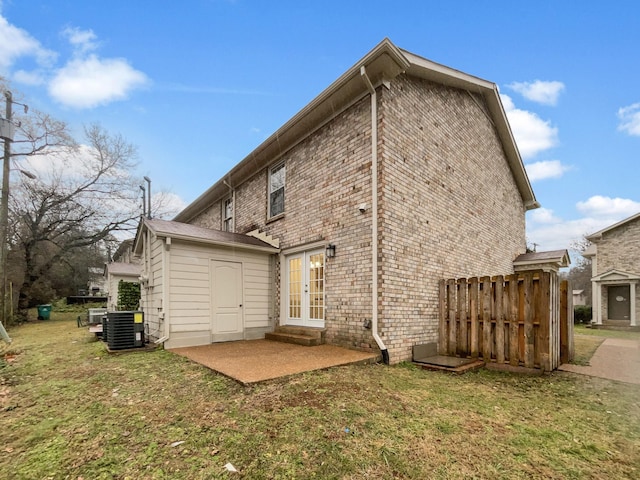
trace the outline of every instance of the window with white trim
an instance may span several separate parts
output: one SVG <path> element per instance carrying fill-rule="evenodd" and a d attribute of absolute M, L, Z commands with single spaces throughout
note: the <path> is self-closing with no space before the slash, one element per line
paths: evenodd
<path fill-rule="evenodd" d="M 223 202 L 223 231 L 229 232 L 233 232 L 233 199 L 234 198 L 230 197 Z"/>
<path fill-rule="evenodd" d="M 274 217 L 283 213 L 284 213 L 285 203 L 285 166 L 284 163 L 274 167 L 269 170 L 269 218 Z"/>

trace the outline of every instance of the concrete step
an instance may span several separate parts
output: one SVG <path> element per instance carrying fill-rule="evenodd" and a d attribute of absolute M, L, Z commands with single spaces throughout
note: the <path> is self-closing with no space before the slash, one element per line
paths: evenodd
<path fill-rule="evenodd" d="M 268 340 L 307 346 L 316 346 L 324 343 L 321 339 L 312 337 L 307 335 L 296 334 L 292 333 L 276 332 L 266 333 L 264 338 Z"/>
<path fill-rule="evenodd" d="M 603 320 L 603 324 L 599 325 L 592 323 L 591 328 L 607 330 L 620 331 L 640 331 L 640 326 L 630 326 L 630 320 L 613 320 L 609 319 L 607 320 Z"/>
<path fill-rule="evenodd" d="M 634 332 L 640 331 L 640 326 L 633 326 L 625 325 L 627 326 L 616 325 L 604 324 L 602 325 L 592 325 L 591 328 L 604 330 L 619 331 L 636 331 Z"/>
<path fill-rule="evenodd" d="M 313 346 L 320 345 L 325 343 L 325 335 L 326 329 L 320 328 L 293 326 L 277 326 L 274 332 L 265 334 L 265 338 L 269 340 L 298 344 L 298 345 Z"/>

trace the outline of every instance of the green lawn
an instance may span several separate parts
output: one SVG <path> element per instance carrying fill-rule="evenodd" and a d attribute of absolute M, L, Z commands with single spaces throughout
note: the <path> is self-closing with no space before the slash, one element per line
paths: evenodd
<path fill-rule="evenodd" d="M 52 319 L 12 328 L 13 345 L 0 344 L 0 479 L 134 479 L 291 478 L 382 479 L 405 478 L 425 479 L 640 478 L 640 387 L 564 373 L 541 376 L 528 376 L 482 370 L 460 376 L 418 370 L 409 365 L 392 366 L 377 365 L 334 368 L 247 388 L 164 350 L 112 355 L 75 322 L 76 314 L 52 312 Z M 232 463 L 239 473 L 228 473 L 223 466 Z"/>

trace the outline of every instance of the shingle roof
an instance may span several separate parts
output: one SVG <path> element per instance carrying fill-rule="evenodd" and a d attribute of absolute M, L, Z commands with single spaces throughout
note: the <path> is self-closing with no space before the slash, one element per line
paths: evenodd
<path fill-rule="evenodd" d="M 106 265 L 108 273 L 115 275 L 120 275 L 133 276 L 141 274 L 141 265 L 132 263 L 120 262 L 113 262 Z"/>
<path fill-rule="evenodd" d="M 142 223 L 155 234 L 161 237 L 181 238 L 179 239 L 229 246 L 236 246 L 277 252 L 278 250 L 269 244 L 252 236 L 241 234 L 221 231 L 179 222 L 156 219 L 144 219 Z"/>
<path fill-rule="evenodd" d="M 640 218 L 640 213 L 636 213 L 638 214 L 633 215 L 614 224 L 601 230 L 587 236 L 586 235 L 586 239 L 591 240 L 591 241 L 596 240 L 600 237 L 605 233 L 621 226 L 636 219 Z"/>
<path fill-rule="evenodd" d="M 178 214 L 173 220 L 189 222 L 213 203 L 228 195 L 230 186 L 236 188 L 250 177 L 273 162 L 334 115 L 351 104 L 354 100 L 367 93 L 367 87 L 361 77 L 361 68 L 365 68 L 374 86 L 389 81 L 403 73 L 480 94 L 486 101 L 490 116 L 503 146 L 508 162 L 526 209 L 538 208 L 539 204 L 532 189 L 500 99 L 497 86 L 493 83 L 436 63 L 401 49 L 386 38 L 368 53 L 234 167 L 224 176 Z"/>
<path fill-rule="evenodd" d="M 559 266 L 564 267 L 568 266 L 570 264 L 569 255 L 567 250 L 554 250 L 556 251 L 535 252 L 531 252 L 519 255 L 514 261 L 514 265 L 518 265 L 542 263 L 550 263 L 554 262 L 559 264 Z"/>

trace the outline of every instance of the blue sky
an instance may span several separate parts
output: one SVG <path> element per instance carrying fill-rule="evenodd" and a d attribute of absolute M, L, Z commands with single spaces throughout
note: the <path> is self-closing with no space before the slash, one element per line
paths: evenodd
<path fill-rule="evenodd" d="M 400 47 L 437 62 L 496 83 L 541 208 L 527 214 L 527 239 L 541 250 L 566 248 L 582 237 L 640 211 L 639 175 L 640 123 L 640 1 L 456 1 L 292 1 L 206 0 L 162 1 L 140 0 L 80 1 L 0 0 L 0 72 L 29 105 L 65 121 L 80 135 L 83 125 L 97 121 L 111 132 L 120 133 L 139 148 L 139 174 L 151 176 L 153 188 L 174 192 L 176 204 L 190 203 L 385 37 Z"/>

